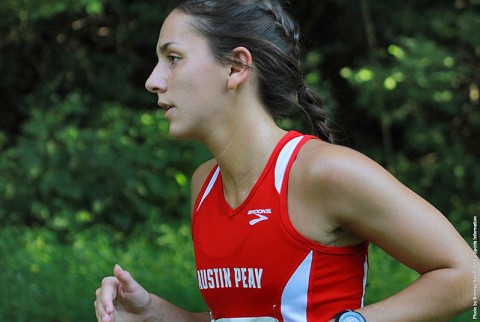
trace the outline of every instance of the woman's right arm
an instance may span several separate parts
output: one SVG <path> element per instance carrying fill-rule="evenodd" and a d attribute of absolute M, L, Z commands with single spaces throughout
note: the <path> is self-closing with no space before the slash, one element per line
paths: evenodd
<path fill-rule="evenodd" d="M 101 286 L 96 292 L 96 300 L 94 304 L 98 322 L 169 322 L 210 322 L 209 313 L 195 313 L 187 311 L 155 295 L 149 293 L 139 284 L 135 281 L 129 272 L 122 270 L 117 264 L 114 269 L 114 276 L 108 277 L 103 280 Z"/>
<path fill-rule="evenodd" d="M 123 270 L 117 265 L 114 267 L 114 276 L 106 277 L 102 282 L 101 286 L 96 292 L 96 300 L 94 304 L 98 322 L 143 322 L 147 321 L 154 322 L 183 322 L 205 322 L 210 321 L 210 317 L 209 313 L 195 313 L 184 310 L 177 306 L 153 294 L 148 293 L 141 285 L 136 282 L 128 272 Z M 213 159 L 206 162 L 197 169 L 192 177 L 191 190 L 192 214 L 196 198 L 206 178 L 216 163 Z"/>

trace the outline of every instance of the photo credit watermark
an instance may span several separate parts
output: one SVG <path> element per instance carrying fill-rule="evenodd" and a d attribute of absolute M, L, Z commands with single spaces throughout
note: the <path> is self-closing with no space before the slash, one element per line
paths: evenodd
<path fill-rule="evenodd" d="M 473 221 L 473 253 L 474 251 L 473 264 L 473 313 L 472 317 L 473 321 L 478 319 L 477 315 L 478 311 L 478 301 L 477 292 L 478 278 L 477 273 L 478 269 L 477 264 L 478 266 L 478 232 L 477 227 L 478 221 L 477 216 L 474 216 Z"/>

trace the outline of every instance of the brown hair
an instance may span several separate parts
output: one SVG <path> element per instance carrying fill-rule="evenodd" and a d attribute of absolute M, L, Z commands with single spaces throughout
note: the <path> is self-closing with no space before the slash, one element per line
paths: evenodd
<path fill-rule="evenodd" d="M 325 141 L 333 142 L 334 138 L 328 123 L 327 114 L 322 100 L 318 94 L 307 87 L 305 82 L 301 65 L 300 32 L 297 24 L 287 12 L 278 0 L 177 0 L 170 3 L 171 10 L 177 10 L 196 18 L 194 27 L 198 33 L 206 38 L 213 54 L 217 61 L 231 63 L 230 56 L 233 49 L 239 46 L 247 47 L 252 55 L 254 68 L 259 78 L 259 88 L 262 102 L 268 109 L 272 116 L 276 118 L 287 115 L 292 111 L 292 105 L 301 108 L 308 118 L 314 133 Z"/>

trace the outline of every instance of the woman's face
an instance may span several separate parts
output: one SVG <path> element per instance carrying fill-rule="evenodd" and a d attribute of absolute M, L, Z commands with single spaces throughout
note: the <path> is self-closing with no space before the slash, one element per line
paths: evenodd
<path fill-rule="evenodd" d="M 223 66 L 216 62 L 208 46 L 207 40 L 196 33 L 192 26 L 193 17 L 174 10 L 166 19 L 161 29 L 157 47 L 158 62 L 145 84 L 149 91 L 158 94 L 158 105 L 165 110 L 165 117 L 170 123 L 170 131 L 171 135 L 178 138 L 199 139 L 215 125 L 215 120 L 219 121 L 220 108 L 224 106 L 226 102 L 228 66 Z"/>

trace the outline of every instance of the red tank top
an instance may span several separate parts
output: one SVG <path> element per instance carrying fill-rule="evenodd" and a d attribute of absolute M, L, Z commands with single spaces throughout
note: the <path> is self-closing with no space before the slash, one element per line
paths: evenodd
<path fill-rule="evenodd" d="M 287 191 L 289 171 L 302 145 L 313 137 L 291 131 L 280 140 L 262 173 L 245 201 L 235 209 L 230 208 L 224 198 L 221 173 L 217 165 L 206 180 L 197 198 L 192 221 L 192 231 L 199 288 L 214 318 L 273 317 L 281 321 L 311 321 L 320 322 L 330 320 L 335 313 L 348 309 L 356 309 L 362 306 L 368 267 L 367 261 L 368 243 L 346 247 L 327 247 L 305 238 L 295 229 L 290 221 L 287 209 Z"/>

